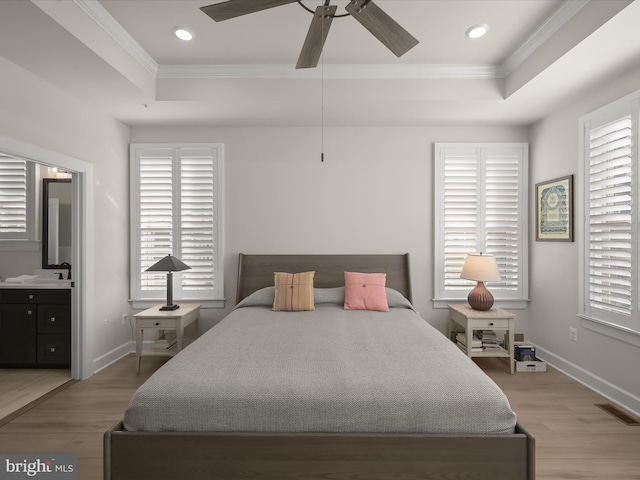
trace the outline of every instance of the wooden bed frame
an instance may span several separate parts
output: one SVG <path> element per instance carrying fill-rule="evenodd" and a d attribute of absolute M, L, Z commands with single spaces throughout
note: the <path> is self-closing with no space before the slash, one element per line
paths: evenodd
<path fill-rule="evenodd" d="M 438 479 L 535 480 L 535 439 L 518 424 L 514 434 L 504 435 L 386 434 L 280 434 L 211 432 L 130 432 L 124 430 L 122 422 L 118 422 L 104 434 L 104 480 L 161 480 L 178 479 L 201 480 L 244 480 L 248 478 L 262 480 L 327 479 L 338 480 L 397 480 Z M 273 285 L 273 271 L 297 272 L 315 270 L 314 286 L 323 288 L 344 285 L 344 271 L 387 272 L 387 286 L 398 290 L 411 301 L 409 255 L 240 255 L 237 295 L 237 301 L 263 287 Z"/>

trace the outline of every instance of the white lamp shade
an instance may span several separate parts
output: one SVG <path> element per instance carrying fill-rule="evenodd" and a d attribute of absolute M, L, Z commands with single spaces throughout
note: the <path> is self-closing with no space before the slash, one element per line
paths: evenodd
<path fill-rule="evenodd" d="M 480 282 L 497 281 L 501 280 L 500 274 L 495 256 L 484 254 L 473 253 L 468 255 L 465 260 L 461 275 L 461 278 Z"/>

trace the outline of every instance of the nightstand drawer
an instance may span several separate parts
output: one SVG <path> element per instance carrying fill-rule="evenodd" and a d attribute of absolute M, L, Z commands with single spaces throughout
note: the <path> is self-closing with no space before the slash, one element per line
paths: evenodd
<path fill-rule="evenodd" d="M 491 329 L 492 328 L 500 328 L 509 329 L 509 319 L 472 319 L 472 326 L 474 329 L 483 328 Z"/>
<path fill-rule="evenodd" d="M 168 329 L 172 328 L 175 329 L 177 325 L 177 319 L 149 319 L 137 318 L 136 323 L 138 328 L 157 328 Z"/>

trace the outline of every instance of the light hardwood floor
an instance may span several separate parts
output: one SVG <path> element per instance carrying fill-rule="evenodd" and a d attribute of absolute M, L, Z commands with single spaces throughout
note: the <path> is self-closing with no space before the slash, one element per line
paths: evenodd
<path fill-rule="evenodd" d="M 22 408 L 46 395 L 50 392 L 54 391 L 71 380 L 71 373 L 69 369 L 0 369 L 0 425 L 4 423 L 4 419 L 14 413 L 19 412 Z"/>
<path fill-rule="evenodd" d="M 507 395 L 522 424 L 536 437 L 537 453 L 537 478 L 541 480 L 613 479 L 618 480 L 640 480 L 640 427 L 629 427 L 593 405 L 597 403 L 607 403 L 605 399 L 553 369 L 544 373 L 518 373 L 510 375 L 506 366 L 499 359 L 478 359 L 478 364 L 500 385 Z M 144 357 L 140 376 L 135 374 L 135 357 L 130 355 L 85 381 L 78 382 L 26 413 L 0 428 L 0 453 L 66 453 L 79 455 L 79 476 L 81 480 L 102 480 L 102 435 L 112 424 L 121 419 L 130 397 L 139 384 L 167 359 L 162 357 Z"/>
<path fill-rule="evenodd" d="M 609 403 L 608 400 L 554 369 L 550 367 L 547 372 L 521 372 L 511 375 L 499 359 L 478 359 L 478 363 L 483 369 L 506 393 L 513 409 L 517 413 L 519 422 L 533 434 L 536 440 L 536 478 L 548 480 L 584 479 L 621 480 L 640 480 L 640 426 L 628 426 L 594 405 L 598 403 Z"/>

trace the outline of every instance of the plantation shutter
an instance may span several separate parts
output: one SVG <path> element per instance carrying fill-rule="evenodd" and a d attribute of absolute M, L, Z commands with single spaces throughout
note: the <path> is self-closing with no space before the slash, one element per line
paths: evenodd
<path fill-rule="evenodd" d="M 588 301 L 590 307 L 617 315 L 630 316 L 632 311 L 632 274 L 633 243 L 632 180 L 632 120 L 630 115 L 611 123 L 589 130 L 589 156 L 588 263 Z"/>
<path fill-rule="evenodd" d="M 497 300 L 517 301 L 527 299 L 527 290 L 525 270 L 526 260 L 526 144 L 481 144 L 475 145 L 453 144 L 436 144 L 435 199 L 436 232 L 435 237 L 435 301 L 464 300 L 475 283 L 459 278 L 466 256 L 470 253 L 480 252 L 495 255 L 502 278 L 501 282 L 491 282 L 490 289 Z"/>
<path fill-rule="evenodd" d="M 166 274 L 157 272 L 144 272 L 163 257 L 170 254 L 179 255 L 173 248 L 173 225 L 174 221 L 173 208 L 173 169 L 174 157 L 171 151 L 152 151 L 140 157 L 140 170 L 139 227 L 140 249 L 139 270 L 141 277 L 141 289 L 146 290 L 155 290 L 164 291 L 166 287 Z"/>
<path fill-rule="evenodd" d="M 219 217 L 221 210 L 221 184 L 219 171 L 218 144 L 212 146 L 199 146 L 164 147 L 149 145 L 132 145 L 132 196 L 137 196 L 137 202 L 132 207 L 132 260 L 137 276 L 132 278 L 132 299 L 163 298 L 166 293 L 166 273 L 145 271 L 167 254 L 174 255 L 191 268 L 173 276 L 181 280 L 174 279 L 174 298 L 179 299 L 222 299 L 222 287 L 221 277 Z"/>
<path fill-rule="evenodd" d="M 29 165 L 25 160 L 2 158 L 0 162 L 0 239 L 23 240 L 31 240 L 30 222 L 28 217 L 29 207 L 28 187 L 30 179 Z"/>
<path fill-rule="evenodd" d="M 483 202 L 485 209 L 485 239 L 484 252 L 495 256 L 497 261 L 502 280 L 492 284 L 492 290 L 498 288 L 515 291 L 519 289 L 520 267 L 520 258 L 519 245 L 521 240 L 519 236 L 519 224 L 522 220 L 519 215 L 521 196 L 519 185 L 519 166 L 520 160 L 517 154 L 505 152 L 501 154 L 489 153 L 485 158 L 485 197 Z"/>
<path fill-rule="evenodd" d="M 197 152 L 181 156 L 181 259 L 192 268 L 182 274 L 182 284 L 184 288 L 192 290 L 204 290 L 213 288 L 214 282 L 214 248 L 213 241 L 215 225 L 215 214 L 214 193 L 215 175 L 213 158 L 202 153 L 200 157 Z"/>
<path fill-rule="evenodd" d="M 467 289 L 471 282 L 460 278 L 461 271 L 467 254 L 477 251 L 478 237 L 478 199 L 480 191 L 480 186 L 478 180 L 480 163 L 475 151 L 466 154 L 453 152 L 444 156 L 444 181 L 443 185 L 444 219 L 444 285 L 446 289 Z"/>

